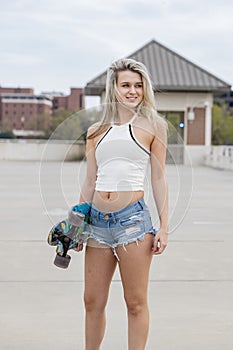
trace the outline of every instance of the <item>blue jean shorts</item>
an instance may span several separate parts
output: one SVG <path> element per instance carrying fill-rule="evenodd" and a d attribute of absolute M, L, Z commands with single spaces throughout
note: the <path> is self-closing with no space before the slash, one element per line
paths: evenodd
<path fill-rule="evenodd" d="M 120 245 L 124 246 L 132 242 L 138 243 L 139 240 L 143 240 L 146 233 L 156 234 L 156 230 L 153 227 L 149 210 L 143 198 L 135 202 L 118 211 L 112 212 L 100 212 L 93 204 L 91 208 L 88 239 L 94 239 L 98 244 L 107 246 L 112 248 L 115 255 L 117 256 L 116 253 L 115 248 Z"/>

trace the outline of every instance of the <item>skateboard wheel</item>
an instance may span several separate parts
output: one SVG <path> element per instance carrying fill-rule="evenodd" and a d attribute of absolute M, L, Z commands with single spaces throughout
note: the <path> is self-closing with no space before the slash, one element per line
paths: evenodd
<path fill-rule="evenodd" d="M 85 218 L 85 215 L 83 213 L 71 211 L 70 210 L 68 218 L 69 224 L 74 225 L 72 226 L 80 227 L 82 224 Z"/>
<path fill-rule="evenodd" d="M 55 257 L 54 264 L 58 267 L 65 269 L 68 268 L 71 258 L 71 256 L 67 254 L 65 257 L 64 257 L 58 253 L 57 253 Z"/>

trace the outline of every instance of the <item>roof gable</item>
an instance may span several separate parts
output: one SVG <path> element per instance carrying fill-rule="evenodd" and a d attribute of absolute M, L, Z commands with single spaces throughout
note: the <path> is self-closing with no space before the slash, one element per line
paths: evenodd
<path fill-rule="evenodd" d="M 218 78 L 204 69 L 198 66 L 180 55 L 154 40 L 152 40 L 141 48 L 136 51 L 128 57 L 139 61 L 145 64 L 149 72 L 155 91 L 208 91 L 212 92 L 225 91 L 229 91 L 231 87 L 229 84 Z M 98 76 L 87 84 L 85 88 L 85 95 L 100 95 L 105 88 L 107 70 L 105 72 Z"/>

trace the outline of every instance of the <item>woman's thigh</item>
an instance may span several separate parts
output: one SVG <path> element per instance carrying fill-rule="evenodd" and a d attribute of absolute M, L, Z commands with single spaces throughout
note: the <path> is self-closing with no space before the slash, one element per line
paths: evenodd
<path fill-rule="evenodd" d="M 86 303 L 95 303 L 104 304 L 107 300 L 109 289 L 110 284 L 116 267 L 117 261 L 113 253 L 111 248 L 99 248 L 88 246 L 87 245 L 85 255 L 85 291 L 84 295 Z"/>
<path fill-rule="evenodd" d="M 119 267 L 123 286 L 124 290 L 124 294 L 126 299 L 133 299 L 135 298 L 145 300 L 147 295 L 147 291 L 150 267 L 153 255 L 152 252 L 152 247 L 154 239 L 154 235 L 148 233 L 144 235 L 144 240 L 140 241 L 136 244 L 135 242 L 129 244 L 125 246 L 126 250 L 125 252 L 124 247 L 119 246 L 117 249 L 117 253 L 119 258 Z"/>

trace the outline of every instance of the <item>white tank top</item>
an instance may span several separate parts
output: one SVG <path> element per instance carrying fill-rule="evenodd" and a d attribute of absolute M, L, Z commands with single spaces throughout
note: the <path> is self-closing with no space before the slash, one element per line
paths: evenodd
<path fill-rule="evenodd" d="M 135 137 L 133 132 L 132 123 L 137 116 L 136 113 L 129 122 L 121 125 L 112 124 L 97 143 L 95 150 L 96 159 L 98 167 L 96 185 L 95 190 L 100 191 L 112 192 L 119 191 L 133 191 L 144 190 L 144 183 L 148 162 L 150 157 L 150 153 Z"/>

